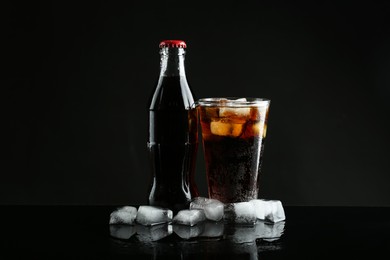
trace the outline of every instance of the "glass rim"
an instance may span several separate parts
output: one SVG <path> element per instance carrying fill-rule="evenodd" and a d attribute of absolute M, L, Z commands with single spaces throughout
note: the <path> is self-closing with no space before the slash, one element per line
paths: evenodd
<path fill-rule="evenodd" d="M 207 98 L 202 98 L 196 101 L 196 104 L 202 106 L 208 106 L 227 107 L 237 107 L 258 106 L 269 106 L 271 100 L 266 98 L 248 97 L 209 97 Z M 223 101 L 226 100 L 226 102 L 220 102 Z"/>

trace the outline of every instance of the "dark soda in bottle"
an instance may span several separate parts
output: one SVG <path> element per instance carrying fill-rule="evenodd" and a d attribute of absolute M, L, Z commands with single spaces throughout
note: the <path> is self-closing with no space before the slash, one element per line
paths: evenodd
<path fill-rule="evenodd" d="M 194 180 L 196 156 L 198 147 L 198 122 L 194 98 L 186 78 L 184 62 L 186 47 L 186 42 L 179 40 L 165 40 L 160 43 L 160 75 L 155 89 L 151 97 L 149 111 L 149 132 L 148 147 L 153 179 L 151 185 L 149 196 L 149 204 L 155 206 L 169 208 L 176 212 L 182 209 L 187 208 L 192 197 L 198 196 L 198 191 Z"/>

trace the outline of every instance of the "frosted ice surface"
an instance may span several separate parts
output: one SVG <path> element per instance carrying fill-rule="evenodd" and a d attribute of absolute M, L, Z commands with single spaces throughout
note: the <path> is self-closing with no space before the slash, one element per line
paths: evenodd
<path fill-rule="evenodd" d="M 224 214 L 224 204 L 218 200 L 215 199 L 211 199 L 203 197 L 197 197 L 193 199 L 193 200 L 190 204 L 190 209 L 203 209 L 205 214 L 206 218 L 213 221 L 218 221 L 222 219 Z"/>
<path fill-rule="evenodd" d="M 161 224 L 152 226 L 137 225 L 136 228 L 136 232 L 137 232 L 136 236 L 139 241 L 144 242 L 151 242 L 160 240 L 168 236 L 173 233 L 173 230 L 172 225 L 168 224 Z"/>
<path fill-rule="evenodd" d="M 137 209 L 134 207 L 129 206 L 125 206 L 120 208 L 119 208 L 114 211 L 110 214 L 110 217 L 109 224 L 125 224 L 130 225 L 134 224 L 134 220 L 136 219 L 137 213 Z"/>
<path fill-rule="evenodd" d="M 183 239 L 190 239 L 196 237 L 198 237 L 204 230 L 204 226 L 205 228 L 204 222 L 202 222 L 194 226 L 177 225 L 173 225 L 173 230 L 177 235 Z"/>
<path fill-rule="evenodd" d="M 226 204 L 225 206 L 224 219 L 229 222 L 232 222 L 240 224 L 244 224 L 253 225 L 256 221 L 257 219 L 254 206 L 251 202 L 236 202 L 238 203 L 234 203 Z"/>
<path fill-rule="evenodd" d="M 193 226 L 197 224 L 197 223 L 205 220 L 206 219 L 204 211 L 199 209 L 186 209 L 178 212 L 176 216 L 172 219 L 175 224 L 179 224 Z"/>
<path fill-rule="evenodd" d="M 272 200 L 270 201 L 271 207 L 271 211 L 270 213 L 265 215 L 265 220 L 268 221 L 273 222 L 273 223 L 285 220 L 285 214 L 284 209 L 282 205 L 281 201 L 277 200 Z"/>
<path fill-rule="evenodd" d="M 142 205 L 143 206 L 139 206 L 138 211 L 136 218 L 136 222 L 140 224 L 148 226 L 153 225 L 170 222 L 172 221 L 173 214 L 172 210 L 158 207 Z"/>
<path fill-rule="evenodd" d="M 283 206 L 280 200 L 272 200 L 256 199 L 249 201 L 254 205 L 255 209 L 256 215 L 258 219 L 265 220 L 273 223 L 285 220 L 285 214 Z"/>
<path fill-rule="evenodd" d="M 252 203 L 254 205 L 256 217 L 259 219 L 264 220 L 265 218 L 266 212 L 271 212 L 271 208 L 266 200 L 259 199 L 255 199 L 250 201 L 250 203 Z"/>
<path fill-rule="evenodd" d="M 136 230 L 135 225 L 124 225 L 116 224 L 114 225 L 110 225 L 109 230 L 110 228 L 110 235 L 113 237 L 121 239 L 128 239 L 136 233 Z"/>

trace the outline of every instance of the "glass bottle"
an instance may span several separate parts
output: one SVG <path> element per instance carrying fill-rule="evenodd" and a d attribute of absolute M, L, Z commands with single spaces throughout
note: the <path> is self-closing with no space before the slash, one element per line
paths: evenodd
<path fill-rule="evenodd" d="M 160 75 L 155 89 L 151 97 L 149 111 L 149 129 L 148 148 L 151 165 L 153 179 L 151 185 L 149 196 L 149 204 L 172 209 L 175 212 L 188 207 L 192 197 L 198 196 L 198 191 L 194 180 L 196 156 L 198 147 L 198 124 L 194 98 L 191 90 L 186 78 L 184 59 L 185 61 L 186 43 L 180 40 L 165 40 L 160 43 Z"/>

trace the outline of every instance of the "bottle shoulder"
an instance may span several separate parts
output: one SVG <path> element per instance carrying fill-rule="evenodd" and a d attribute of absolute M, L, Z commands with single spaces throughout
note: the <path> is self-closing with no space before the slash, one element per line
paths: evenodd
<path fill-rule="evenodd" d="M 160 77 L 152 94 L 150 105 L 149 109 L 179 109 L 177 108 L 190 109 L 193 105 L 195 101 L 193 94 L 185 76 L 176 76 L 168 77 L 164 76 Z"/>

